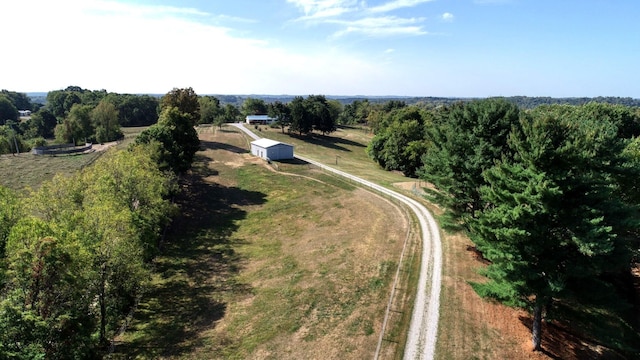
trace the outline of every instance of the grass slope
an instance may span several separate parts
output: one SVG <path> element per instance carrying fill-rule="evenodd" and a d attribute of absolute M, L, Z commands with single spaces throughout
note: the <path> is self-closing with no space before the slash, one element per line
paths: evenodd
<path fill-rule="evenodd" d="M 187 197 L 179 199 L 185 214 L 172 226 L 163 254 L 156 261 L 156 275 L 127 332 L 120 338 L 114 358 L 222 358 L 229 359 L 262 358 L 286 359 L 317 358 L 354 359 L 371 358 L 375 349 L 398 258 L 408 227 L 406 215 L 391 203 L 300 163 L 280 163 L 278 173 L 247 153 L 245 138 L 239 132 L 222 130 L 217 132 L 200 134 L 205 150 L 199 153 L 195 169 L 185 185 Z"/>

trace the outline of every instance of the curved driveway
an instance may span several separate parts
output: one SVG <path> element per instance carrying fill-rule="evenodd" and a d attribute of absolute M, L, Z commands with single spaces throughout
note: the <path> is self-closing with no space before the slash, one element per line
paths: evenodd
<path fill-rule="evenodd" d="M 414 306 L 403 359 L 419 359 L 430 360 L 434 358 L 439 316 L 439 302 L 441 285 L 442 263 L 442 254 L 440 234 L 437 224 L 431 214 L 422 204 L 411 198 L 371 182 L 325 165 L 313 160 L 295 155 L 296 158 L 314 165 L 363 185 L 378 192 L 394 198 L 408 206 L 415 214 L 419 222 L 422 235 L 422 252 L 420 273 Z M 232 124 L 249 135 L 253 139 L 261 138 L 240 124 Z"/>

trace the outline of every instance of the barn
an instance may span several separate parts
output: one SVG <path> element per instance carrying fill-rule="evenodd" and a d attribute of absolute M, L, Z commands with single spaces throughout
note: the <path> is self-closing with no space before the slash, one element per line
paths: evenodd
<path fill-rule="evenodd" d="M 279 160 L 294 159 L 293 145 L 288 144 L 265 138 L 262 138 L 251 142 L 251 153 L 254 155 L 267 160 Z"/>
<path fill-rule="evenodd" d="M 246 116 L 246 123 L 249 124 L 255 124 L 268 125 L 273 123 L 276 119 L 268 116 L 269 115 L 250 115 Z"/>

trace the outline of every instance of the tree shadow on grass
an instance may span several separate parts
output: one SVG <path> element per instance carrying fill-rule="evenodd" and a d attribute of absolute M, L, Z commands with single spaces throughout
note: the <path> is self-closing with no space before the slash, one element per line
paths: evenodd
<path fill-rule="evenodd" d="M 344 146 L 365 147 L 363 144 L 339 137 L 335 137 L 327 135 L 313 134 L 313 133 L 301 136 L 293 133 L 288 134 L 292 137 L 299 139 L 308 143 L 327 148 L 347 152 L 353 151 Z"/>
<path fill-rule="evenodd" d="M 309 163 L 300 159 L 296 158 L 292 159 L 284 159 L 278 160 L 275 162 L 292 165 L 308 165 Z"/>
<path fill-rule="evenodd" d="M 210 150 L 219 149 L 228 151 L 239 154 L 245 153 L 249 153 L 249 150 L 229 144 L 213 141 L 200 140 L 200 148 L 204 150 Z"/>
<path fill-rule="evenodd" d="M 584 324 L 562 321 L 554 321 L 552 322 L 543 322 L 542 331 L 542 353 L 553 359 L 596 359 L 623 360 L 629 358 L 617 351 L 607 347 L 602 344 L 589 339 L 584 333 Z M 520 316 L 519 318 L 522 324 L 531 330 L 532 324 L 532 318 L 528 316 Z"/>
<path fill-rule="evenodd" d="M 201 173 L 189 176 L 183 184 L 183 191 L 177 202 L 181 208 L 181 214 L 171 225 L 161 249 L 162 254 L 154 263 L 157 276 L 153 286 L 145 293 L 127 333 L 133 334 L 131 341 L 117 345 L 115 357 L 122 355 L 128 358 L 151 358 L 181 356 L 204 346 L 202 332 L 214 328 L 216 322 L 224 316 L 227 306 L 223 299 L 231 295 L 249 294 L 252 290 L 249 285 L 237 282 L 236 276 L 244 260 L 235 250 L 236 246 L 243 244 L 243 240 L 231 238 L 237 228 L 237 221 L 245 218 L 247 213 L 239 207 L 264 204 L 266 194 L 203 182 Z"/>

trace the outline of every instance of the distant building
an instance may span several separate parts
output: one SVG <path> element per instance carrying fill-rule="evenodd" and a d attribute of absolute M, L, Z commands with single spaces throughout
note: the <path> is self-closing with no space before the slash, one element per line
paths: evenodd
<path fill-rule="evenodd" d="M 262 138 L 251 142 L 251 153 L 256 156 L 257 156 L 266 160 L 285 160 L 294 158 L 293 145 L 288 144 L 279 142 L 271 139 Z"/>
<path fill-rule="evenodd" d="M 31 116 L 31 111 L 29 110 L 19 110 L 18 113 L 19 111 L 19 116 L 22 117 L 27 117 Z"/>
<path fill-rule="evenodd" d="M 273 123 L 277 119 L 273 118 L 272 118 L 267 115 L 250 115 L 246 116 L 246 123 L 249 124 L 258 124 L 265 125 Z"/>

